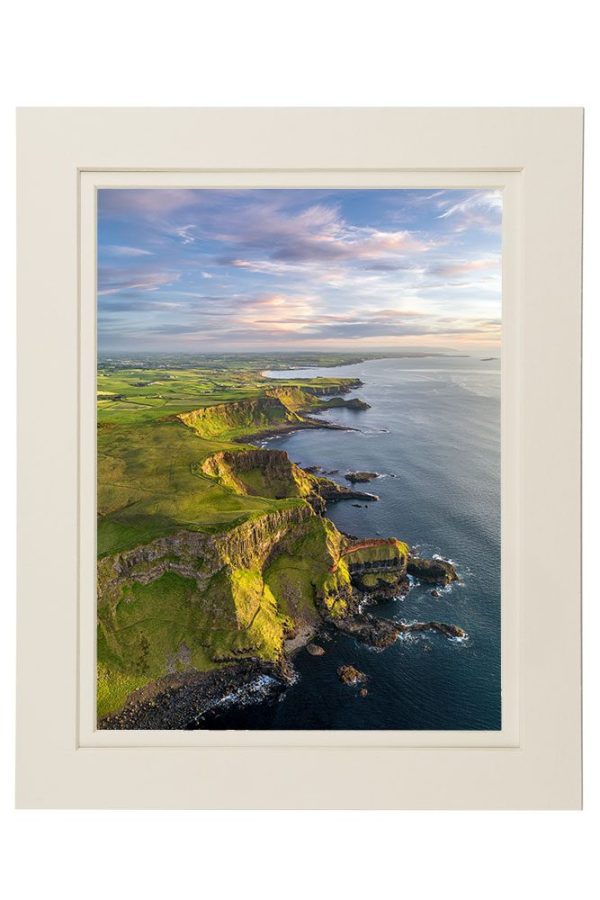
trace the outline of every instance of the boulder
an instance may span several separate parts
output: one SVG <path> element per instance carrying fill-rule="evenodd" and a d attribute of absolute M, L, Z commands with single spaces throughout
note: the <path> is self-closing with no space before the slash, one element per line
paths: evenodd
<path fill-rule="evenodd" d="M 424 583 L 445 585 L 457 580 L 458 576 L 454 566 L 450 562 L 440 559 L 428 559 L 417 557 L 410 557 L 408 561 L 407 568 L 408 574 L 417 578 Z"/>
<path fill-rule="evenodd" d="M 354 685 L 366 681 L 367 676 L 355 667 L 351 665 L 343 665 L 338 668 L 337 671 L 338 676 L 341 682 L 347 685 Z"/>

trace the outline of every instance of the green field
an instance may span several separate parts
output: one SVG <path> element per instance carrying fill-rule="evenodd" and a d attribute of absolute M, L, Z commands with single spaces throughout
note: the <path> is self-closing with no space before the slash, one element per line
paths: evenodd
<path fill-rule="evenodd" d="M 301 409 L 316 410 L 327 405 L 309 391 L 311 387 L 334 391 L 347 388 L 348 378 L 274 383 L 261 377 L 257 372 L 229 371 L 226 376 L 205 368 L 185 369 L 98 369 L 98 555 L 103 556 L 134 547 L 153 538 L 183 528 L 209 532 L 230 527 L 250 517 L 292 505 L 297 501 L 241 496 L 202 473 L 201 464 L 219 450 L 239 449 L 239 440 L 258 431 L 288 427 L 304 420 Z"/>
<path fill-rule="evenodd" d="M 131 692 L 172 672 L 206 669 L 246 657 L 276 661 L 282 656 L 284 640 L 301 624 L 319 620 L 318 603 L 332 615 L 343 614 L 350 582 L 347 566 L 340 557 L 344 540 L 330 521 L 316 514 L 312 505 L 321 481 L 290 463 L 286 455 L 262 451 L 257 462 L 244 439 L 259 432 L 313 426 L 309 415 L 332 404 L 322 397 L 337 395 L 336 405 L 344 405 L 342 395 L 357 383 L 343 378 L 270 380 L 260 375 L 262 369 L 281 367 L 281 360 L 264 357 L 233 363 L 211 359 L 204 366 L 129 364 L 101 361 L 97 381 L 98 431 L 98 716 L 119 710 Z M 330 365 L 357 360 L 334 356 Z M 328 358 L 318 356 L 319 366 Z"/>

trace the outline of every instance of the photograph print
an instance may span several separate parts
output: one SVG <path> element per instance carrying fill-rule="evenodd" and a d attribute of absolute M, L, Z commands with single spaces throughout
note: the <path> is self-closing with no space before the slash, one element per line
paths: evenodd
<path fill-rule="evenodd" d="M 429 731 L 496 731 L 501 728 L 500 431 L 502 192 L 497 189 L 432 188 L 314 189 L 108 188 L 97 190 L 97 725 L 99 729 Z"/>

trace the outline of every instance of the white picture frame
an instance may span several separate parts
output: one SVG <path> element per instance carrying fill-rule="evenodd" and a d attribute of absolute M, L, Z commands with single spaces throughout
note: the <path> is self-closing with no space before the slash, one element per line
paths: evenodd
<path fill-rule="evenodd" d="M 579 507 L 582 111 L 578 109 L 206 109 L 26 109 L 19 112 L 19 249 L 20 471 L 17 804 L 24 807 L 225 808 L 579 808 L 581 800 Z M 106 732 L 95 728 L 95 192 L 99 186 L 492 187 L 503 188 L 502 507 L 502 666 L 503 722 L 501 732 Z M 557 591 L 550 580 L 558 532 L 560 558 L 572 561 Z M 36 404 L 39 388 L 50 371 L 56 403 Z"/>

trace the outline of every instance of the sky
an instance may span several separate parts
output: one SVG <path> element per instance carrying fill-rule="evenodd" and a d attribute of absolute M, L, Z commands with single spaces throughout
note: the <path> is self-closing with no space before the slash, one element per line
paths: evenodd
<path fill-rule="evenodd" d="M 427 349 L 483 352 L 499 350 L 501 306 L 501 191 L 450 189 L 323 190 L 309 189 L 156 189 L 103 189 L 98 191 L 98 343 L 100 353 L 181 352 L 190 353 L 288 351 L 392 351 L 403 349 Z"/>

